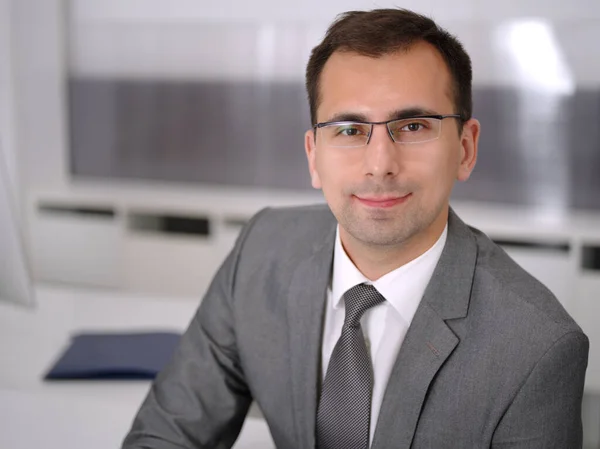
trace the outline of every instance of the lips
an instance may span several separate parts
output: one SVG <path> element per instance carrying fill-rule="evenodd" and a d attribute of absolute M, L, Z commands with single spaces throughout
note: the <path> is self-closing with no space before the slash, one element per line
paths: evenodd
<path fill-rule="evenodd" d="M 401 197 L 395 196 L 368 197 L 364 197 L 354 196 L 358 201 L 364 205 L 371 207 L 378 208 L 389 208 L 400 204 L 405 202 L 409 198 L 411 194 L 406 195 Z"/>

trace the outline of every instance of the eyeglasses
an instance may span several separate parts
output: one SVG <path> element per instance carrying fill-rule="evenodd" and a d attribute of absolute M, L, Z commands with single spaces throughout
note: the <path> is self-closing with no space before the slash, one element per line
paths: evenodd
<path fill-rule="evenodd" d="M 421 116 L 378 122 L 339 121 L 318 123 L 313 126 L 315 133 L 319 132 L 322 143 L 327 146 L 344 148 L 365 146 L 369 143 L 374 125 L 386 125 L 389 135 L 393 142 L 401 144 L 409 144 L 422 143 L 438 139 L 441 134 L 442 120 L 446 118 L 453 118 L 462 119 L 458 113 L 448 115 L 433 115 Z"/>

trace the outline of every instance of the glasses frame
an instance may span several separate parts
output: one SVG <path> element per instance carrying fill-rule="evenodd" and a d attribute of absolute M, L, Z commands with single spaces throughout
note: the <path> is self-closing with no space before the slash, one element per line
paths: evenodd
<path fill-rule="evenodd" d="M 392 142 L 403 145 L 418 144 L 437 140 L 441 134 L 441 125 L 440 128 L 440 132 L 436 138 L 423 141 L 413 142 L 398 142 L 394 139 L 393 134 L 389 127 L 390 123 L 403 120 L 420 119 L 434 119 L 440 122 L 444 119 L 449 118 L 456 118 L 462 121 L 462 116 L 459 114 L 448 114 L 444 115 L 421 115 L 408 117 L 396 118 L 390 120 L 375 122 L 363 121 L 347 120 L 324 122 L 317 123 L 313 125 L 313 129 L 315 132 L 315 143 L 317 136 L 317 130 L 327 126 L 353 124 L 370 125 L 370 130 L 366 141 L 363 145 L 341 146 L 334 146 L 341 148 L 356 148 L 368 145 L 373 133 L 373 125 L 385 125 L 389 136 Z"/>

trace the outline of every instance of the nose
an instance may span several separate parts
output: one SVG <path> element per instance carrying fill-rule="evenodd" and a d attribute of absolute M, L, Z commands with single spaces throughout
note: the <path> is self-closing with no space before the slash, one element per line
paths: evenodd
<path fill-rule="evenodd" d="M 387 177 L 395 177 L 399 171 L 399 145 L 394 142 L 391 137 L 386 126 L 382 124 L 380 125 L 374 125 L 369 142 L 365 147 L 364 162 L 365 175 L 378 179 L 383 179 Z"/>

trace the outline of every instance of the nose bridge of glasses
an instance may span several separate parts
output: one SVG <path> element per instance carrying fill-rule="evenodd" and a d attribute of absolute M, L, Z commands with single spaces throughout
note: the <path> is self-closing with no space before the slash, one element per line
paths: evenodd
<path fill-rule="evenodd" d="M 371 138 L 375 131 L 374 131 L 376 127 L 381 127 L 383 128 L 382 132 L 385 132 L 393 144 L 394 143 L 395 143 L 392 130 L 390 126 L 391 121 L 386 121 L 384 122 L 374 122 L 370 123 L 370 131 L 368 137 L 368 139 L 366 143 L 369 144 L 371 140 Z"/>

